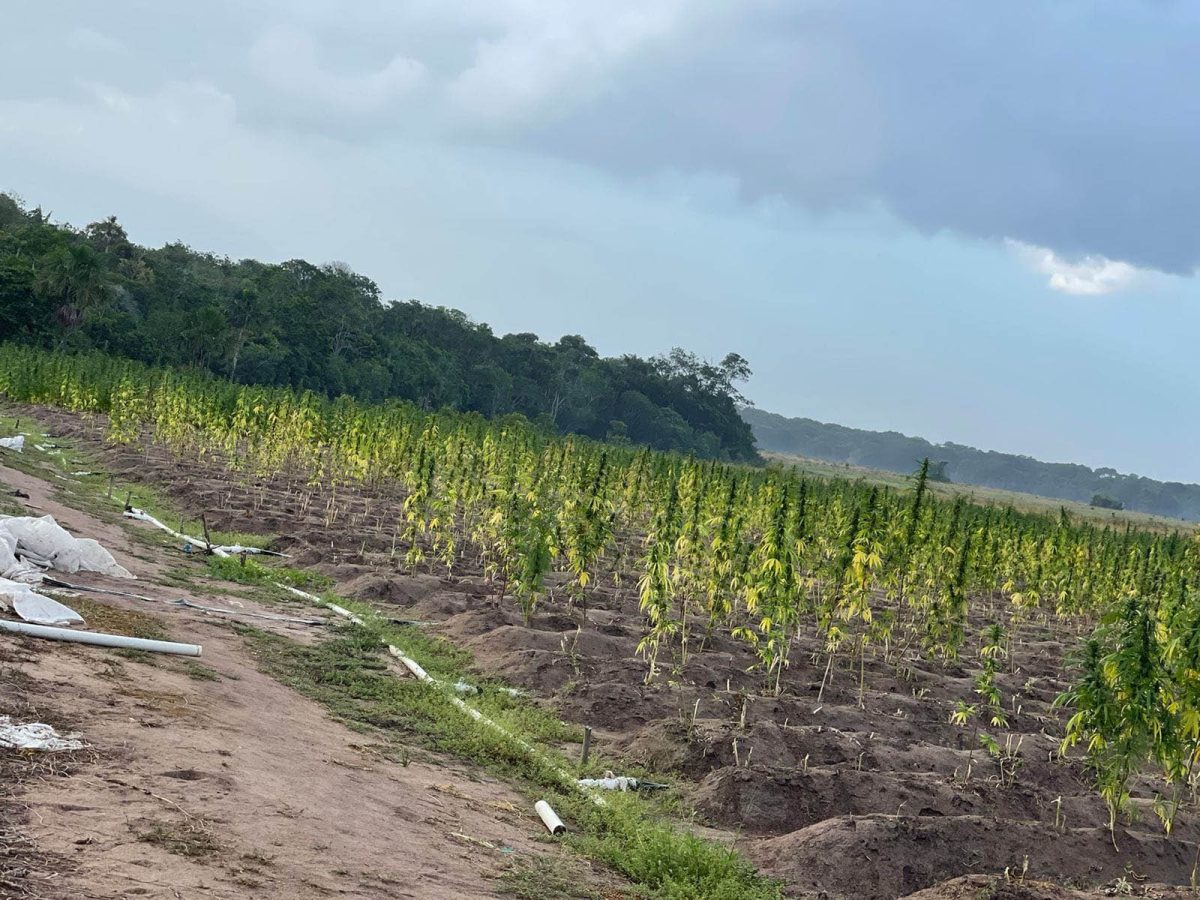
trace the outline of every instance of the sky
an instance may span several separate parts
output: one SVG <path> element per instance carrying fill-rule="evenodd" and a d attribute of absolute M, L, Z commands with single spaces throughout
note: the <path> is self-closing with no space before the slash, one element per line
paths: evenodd
<path fill-rule="evenodd" d="M 605 355 L 658 353 L 680 345 L 713 359 L 739 351 L 755 371 L 744 392 L 767 411 L 1184 481 L 1200 481 L 1200 381 L 1194 372 L 1200 321 L 1200 181 L 1194 173 L 1200 149 L 1200 5 L 1170 0 L 1024 0 L 1018 3 L 852 0 L 211 0 L 202 4 L 159 0 L 9 0 L 0 40 L 0 186 L 77 227 L 115 213 L 135 240 L 152 246 L 175 240 L 238 259 L 341 261 L 378 282 L 386 298 L 457 307 L 501 333 L 582 334 Z"/>

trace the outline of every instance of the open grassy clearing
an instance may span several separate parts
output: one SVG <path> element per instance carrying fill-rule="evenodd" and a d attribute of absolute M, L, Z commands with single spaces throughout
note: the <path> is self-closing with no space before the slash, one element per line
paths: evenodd
<path fill-rule="evenodd" d="M 1194 533 L 1200 527 L 1194 522 L 1130 510 L 1106 510 L 1075 501 L 964 483 L 930 483 L 930 491 L 949 500 L 961 495 L 976 503 L 1000 507 L 1010 506 L 1021 511 L 1040 514 L 1057 515 L 1060 509 L 1065 509 L 1074 519 L 1091 522 L 1099 526 L 1133 527 L 1152 531 Z M 764 457 L 771 463 L 813 477 L 825 479 L 860 479 L 867 483 L 902 490 L 911 489 L 913 476 L 846 463 L 837 463 L 775 452 L 764 452 Z M 914 461 L 914 471 L 920 462 Z"/>

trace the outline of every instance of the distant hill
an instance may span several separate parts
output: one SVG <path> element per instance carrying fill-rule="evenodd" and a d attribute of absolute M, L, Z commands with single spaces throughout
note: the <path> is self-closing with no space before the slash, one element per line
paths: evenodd
<path fill-rule="evenodd" d="M 808 418 L 791 418 L 751 408 L 741 408 L 741 415 L 752 428 L 760 450 L 906 473 L 913 472 L 924 457 L 946 464 L 944 472 L 953 481 L 1088 503 L 1098 495 L 1118 500 L 1128 509 L 1200 522 L 1200 485 L 1159 481 L 1106 468 L 1093 469 L 1080 464 L 1043 462 L 1027 456 L 988 451 L 954 443 L 934 444 L 924 439 L 895 432 L 875 432 L 819 422 Z"/>

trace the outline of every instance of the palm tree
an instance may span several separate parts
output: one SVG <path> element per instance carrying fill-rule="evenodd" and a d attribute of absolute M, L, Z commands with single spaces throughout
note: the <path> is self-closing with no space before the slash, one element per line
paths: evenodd
<path fill-rule="evenodd" d="M 54 315 L 61 331 L 59 346 L 62 347 L 69 335 L 81 326 L 87 310 L 106 295 L 108 288 L 106 274 L 97 254 L 84 244 L 62 247 L 49 257 L 48 264 L 37 274 L 37 290 L 47 297 L 61 301 Z"/>

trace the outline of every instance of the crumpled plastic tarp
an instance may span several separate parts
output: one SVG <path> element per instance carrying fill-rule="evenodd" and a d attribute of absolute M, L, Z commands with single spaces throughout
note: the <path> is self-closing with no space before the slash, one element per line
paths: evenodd
<path fill-rule="evenodd" d="M 83 618 L 68 607 L 35 591 L 31 586 L 43 581 L 43 569 L 53 569 L 64 573 L 93 572 L 114 577 L 133 578 L 132 574 L 117 563 L 110 553 L 94 540 L 75 538 L 50 516 L 37 517 L 0 517 L 0 608 L 11 607 L 22 619 L 36 624 L 57 626 L 83 623 Z"/>
<path fill-rule="evenodd" d="M 9 749 L 38 750 L 52 752 L 84 749 L 87 745 L 74 734 L 60 736 L 52 726 L 42 723 L 32 723 L 18 724 L 13 722 L 9 716 L 0 716 L 0 748 Z"/>
<path fill-rule="evenodd" d="M 603 778 L 584 778 L 578 780 L 578 784 L 584 788 L 610 790 L 625 792 L 638 789 L 638 779 L 631 777 L 623 776 L 615 777 L 610 774 Z"/>
<path fill-rule="evenodd" d="M 122 578 L 133 578 L 132 574 L 118 564 L 110 553 L 95 540 L 75 538 L 58 524 L 52 516 L 37 517 L 16 517 L 0 518 L 0 543 L 5 542 L 4 533 L 16 540 L 12 554 L 59 571 L 72 574 L 80 571 L 91 572 Z M 0 567 L 5 561 L 4 550 L 0 548 Z M 0 575 L 5 575 L 8 569 L 0 568 Z"/>
<path fill-rule="evenodd" d="M 7 602 L 22 619 L 36 624 L 58 626 L 81 624 L 84 620 L 78 613 L 57 601 L 36 592 L 27 584 L 0 577 L 0 603 Z"/>
<path fill-rule="evenodd" d="M 7 438 L 0 438 L 0 448 L 12 450 L 19 452 L 23 451 L 25 436 L 19 434 L 18 436 Z"/>

